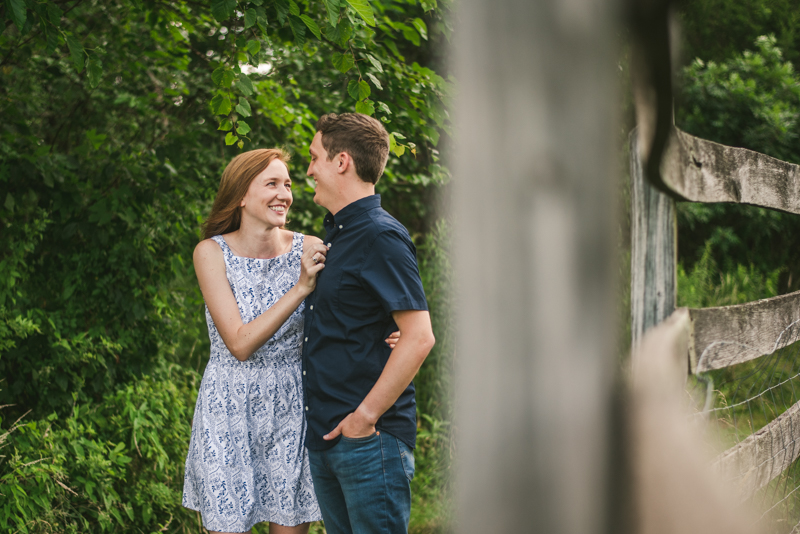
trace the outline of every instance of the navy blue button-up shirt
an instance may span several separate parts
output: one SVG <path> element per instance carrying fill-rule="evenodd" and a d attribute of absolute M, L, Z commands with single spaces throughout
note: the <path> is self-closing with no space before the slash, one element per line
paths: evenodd
<path fill-rule="evenodd" d="M 316 289 L 306 300 L 303 354 L 304 407 L 307 423 L 306 446 L 312 450 L 323 450 L 334 446 L 339 440 L 325 441 L 322 436 L 332 431 L 349 413 L 354 412 L 378 380 L 392 350 L 383 340 L 397 328 L 391 312 L 405 310 L 428 310 L 416 261 L 416 251 L 406 228 L 380 207 L 380 195 L 373 195 L 354 202 L 339 211 L 335 217 L 329 213 L 323 221 L 327 232 L 325 244 L 329 246 L 324 267 L 318 278 Z M 379 419 L 375 428 L 389 433 L 414 448 L 416 435 L 416 408 L 413 382 Z"/>

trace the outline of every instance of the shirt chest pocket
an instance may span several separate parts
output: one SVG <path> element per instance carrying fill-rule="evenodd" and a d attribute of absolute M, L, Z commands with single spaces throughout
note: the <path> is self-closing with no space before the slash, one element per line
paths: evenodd
<path fill-rule="evenodd" d="M 361 322 L 371 322 L 385 317 L 385 312 L 381 304 L 373 293 L 363 286 L 357 278 L 350 273 L 344 272 L 336 291 L 337 293 L 335 301 L 338 309 L 346 316 L 356 318 Z"/>

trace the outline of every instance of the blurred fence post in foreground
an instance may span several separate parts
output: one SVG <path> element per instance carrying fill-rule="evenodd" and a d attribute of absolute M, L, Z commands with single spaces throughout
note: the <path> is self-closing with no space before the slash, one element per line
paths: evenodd
<path fill-rule="evenodd" d="M 591 534 L 609 531 L 608 503 L 613 470 L 609 467 L 616 332 L 614 298 L 615 224 L 615 164 L 617 156 L 617 40 L 621 18 L 617 3 L 586 0 L 463 0 L 459 3 L 458 30 L 452 53 L 460 92 L 456 106 L 458 147 L 454 163 L 455 253 L 460 308 L 457 386 L 457 533 L 522 532 Z"/>

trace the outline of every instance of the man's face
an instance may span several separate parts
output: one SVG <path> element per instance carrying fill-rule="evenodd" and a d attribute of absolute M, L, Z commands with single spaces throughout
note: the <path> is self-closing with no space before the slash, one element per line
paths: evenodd
<path fill-rule="evenodd" d="M 329 208 L 335 199 L 337 189 L 336 186 L 338 176 L 337 167 L 338 163 L 335 158 L 328 162 L 328 155 L 322 144 L 321 138 L 322 134 L 318 131 L 313 139 L 309 149 L 310 155 L 310 163 L 307 171 L 307 175 L 313 178 L 316 186 L 315 191 L 314 202 L 324 207 Z"/>

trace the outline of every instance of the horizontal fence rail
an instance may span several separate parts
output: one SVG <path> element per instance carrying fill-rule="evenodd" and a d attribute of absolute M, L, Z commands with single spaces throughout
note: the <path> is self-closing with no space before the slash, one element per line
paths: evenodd
<path fill-rule="evenodd" d="M 800 214 L 800 166 L 783 161 L 748 149 L 732 147 L 695 137 L 673 127 L 661 165 L 661 178 L 666 186 L 685 200 L 696 202 L 715 203 L 719 202 L 747 204 Z"/>
<path fill-rule="evenodd" d="M 689 309 L 692 329 L 689 346 L 689 356 L 691 371 L 696 374 L 722 368 L 752 360 L 761 356 L 771 354 L 777 350 L 795 342 L 800 332 L 800 291 L 788 294 L 760 300 L 740 305 L 695 309 Z"/>
<path fill-rule="evenodd" d="M 781 415 L 743 441 L 721 454 L 714 463 L 714 467 L 718 470 L 725 480 L 733 482 L 737 487 L 743 500 L 750 498 L 759 489 L 765 486 L 790 466 L 800 455 L 800 444 L 797 440 L 797 434 L 794 430 L 800 428 L 800 403 L 796 403 Z"/>

